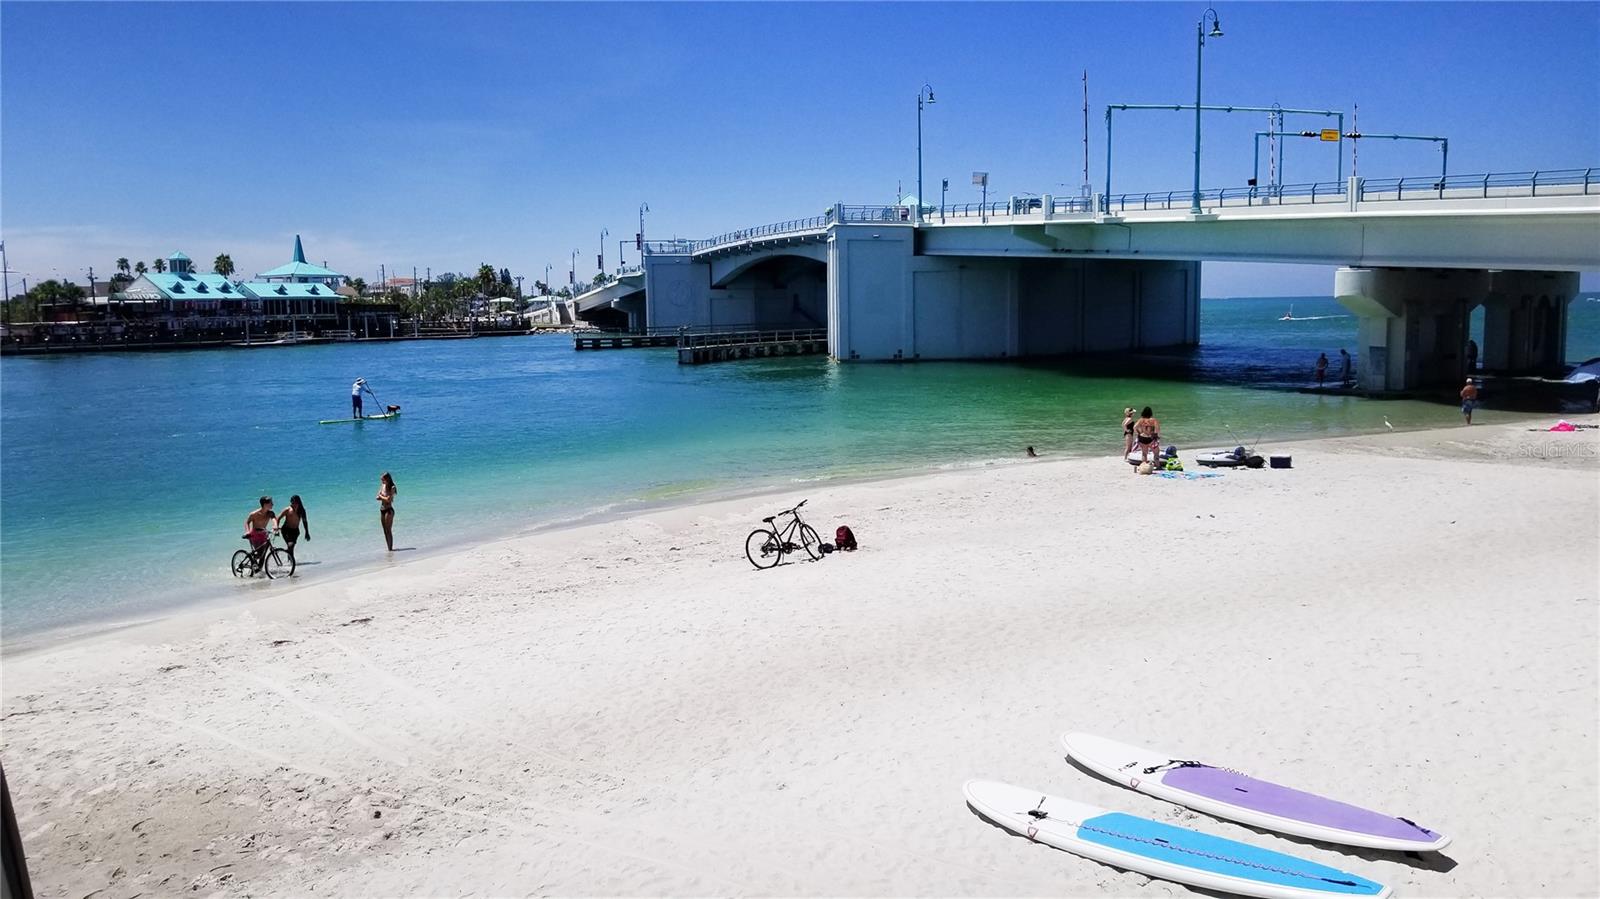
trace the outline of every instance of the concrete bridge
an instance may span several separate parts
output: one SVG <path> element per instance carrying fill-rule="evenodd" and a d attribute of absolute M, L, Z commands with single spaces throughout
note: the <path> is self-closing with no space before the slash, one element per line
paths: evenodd
<path fill-rule="evenodd" d="M 642 267 L 624 267 L 613 281 L 580 294 L 573 299 L 572 308 L 576 316 L 608 330 L 646 331 L 645 274 Z"/>
<path fill-rule="evenodd" d="M 1482 364 L 1498 371 L 1551 371 L 1562 365 L 1567 303 L 1576 295 L 1579 270 L 1600 270 L 1600 169 L 1393 179 L 1206 191 L 1196 216 L 1189 190 L 1083 198 L 1027 197 L 989 204 L 936 207 L 833 206 L 824 214 L 692 241 L 648 242 L 645 257 L 643 324 L 650 328 L 694 327 L 829 328 L 829 352 L 837 360 L 982 359 L 1180 346 L 1197 343 L 1201 261 L 1307 263 L 1340 266 L 1333 291 L 1360 319 L 1359 378 L 1364 389 L 1397 390 L 1455 381 L 1464 373 L 1468 318 L 1476 306 L 1487 307 Z"/>

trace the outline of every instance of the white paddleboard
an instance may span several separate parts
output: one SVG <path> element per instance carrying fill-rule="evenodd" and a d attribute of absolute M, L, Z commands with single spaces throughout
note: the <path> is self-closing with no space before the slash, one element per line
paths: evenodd
<path fill-rule="evenodd" d="M 1115 812 L 999 782 L 970 779 L 963 788 L 969 806 L 985 818 L 1010 831 L 1034 840 L 1108 865 L 1189 886 L 1266 899 L 1323 899 L 1330 896 L 1389 897 L 1392 891 L 1387 886 L 1307 860 L 1127 814 Z"/>
<path fill-rule="evenodd" d="M 1449 844 L 1451 839 L 1409 821 L 1261 780 L 1227 769 L 1082 733 L 1066 733 L 1060 739 L 1070 757 L 1110 781 L 1224 819 L 1272 831 L 1335 844 L 1399 851 L 1437 851 Z"/>

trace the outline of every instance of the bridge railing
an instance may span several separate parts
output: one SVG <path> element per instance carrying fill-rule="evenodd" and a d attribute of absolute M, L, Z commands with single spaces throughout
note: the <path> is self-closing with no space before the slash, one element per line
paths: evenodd
<path fill-rule="evenodd" d="M 725 233 L 705 240 L 691 241 L 693 252 L 699 252 L 709 248 L 764 238 L 824 229 L 832 220 L 832 215 L 821 215 L 758 226 Z"/>
<path fill-rule="evenodd" d="M 845 205 L 841 204 L 834 207 L 834 211 L 837 221 L 844 223 L 910 223 L 912 210 L 909 206 Z"/>
<path fill-rule="evenodd" d="M 1439 176 L 1414 176 L 1379 179 L 1357 179 L 1357 202 L 1363 202 L 1600 194 L 1600 170 L 1592 168 Z M 1213 207 L 1337 203 L 1347 202 L 1348 182 L 1315 182 L 1302 184 L 1235 187 L 1203 190 L 1200 195 L 1201 205 Z M 1192 206 L 1193 191 L 1188 188 L 1170 191 L 1117 194 L 1102 197 L 1102 208 L 1108 212 L 1185 209 Z"/>
<path fill-rule="evenodd" d="M 1358 199 L 1364 201 L 1453 198 L 1477 198 L 1600 194 L 1600 170 L 1585 168 L 1506 173 L 1377 179 L 1362 180 Z"/>
<path fill-rule="evenodd" d="M 697 241 L 686 239 L 673 239 L 669 240 L 657 240 L 645 241 L 643 247 L 644 255 L 681 255 L 691 253 L 694 245 Z"/>

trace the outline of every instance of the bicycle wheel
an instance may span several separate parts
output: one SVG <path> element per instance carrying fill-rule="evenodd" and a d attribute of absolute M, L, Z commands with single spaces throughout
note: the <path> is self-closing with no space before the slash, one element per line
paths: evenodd
<path fill-rule="evenodd" d="M 283 550 L 274 548 L 267 554 L 265 562 L 265 568 L 268 578 L 286 578 L 293 574 L 295 566 L 294 560 Z"/>
<path fill-rule="evenodd" d="M 779 563 L 783 555 L 782 543 L 775 532 L 764 529 L 756 529 L 749 534 L 746 541 L 746 552 L 748 560 L 758 569 L 772 568 Z"/>
<path fill-rule="evenodd" d="M 822 558 L 823 554 L 820 547 L 822 542 L 820 536 L 810 525 L 802 523 L 799 532 L 800 542 L 809 558 L 814 561 Z"/>
<path fill-rule="evenodd" d="M 235 577 L 244 577 L 250 560 L 250 553 L 246 550 L 238 550 L 233 554 L 230 565 L 230 570 Z"/>

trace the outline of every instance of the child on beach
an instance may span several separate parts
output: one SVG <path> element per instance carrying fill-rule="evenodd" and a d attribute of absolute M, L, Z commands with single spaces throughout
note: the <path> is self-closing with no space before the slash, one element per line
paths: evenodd
<path fill-rule="evenodd" d="M 1123 454 L 1124 460 L 1132 451 L 1134 440 L 1135 410 L 1131 407 L 1125 407 L 1122 424 L 1124 437 L 1124 449 Z"/>
<path fill-rule="evenodd" d="M 1460 393 L 1461 403 L 1461 411 L 1467 425 L 1472 425 L 1472 416 L 1478 397 L 1478 390 L 1472 378 L 1468 378 Z"/>

